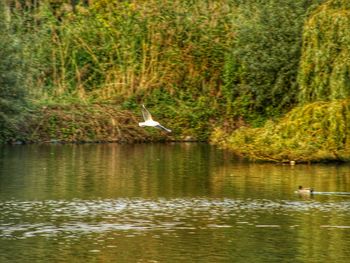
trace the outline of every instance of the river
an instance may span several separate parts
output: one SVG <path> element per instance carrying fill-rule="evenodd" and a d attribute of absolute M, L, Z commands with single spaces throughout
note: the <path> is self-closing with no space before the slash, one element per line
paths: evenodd
<path fill-rule="evenodd" d="M 345 164 L 289 165 L 250 163 L 233 157 L 230 153 L 206 144 L 192 143 L 170 143 L 166 144 L 137 144 L 131 145 L 107 144 L 63 145 L 59 144 L 0 146 L 0 262 L 216 262 L 348 262 L 350 255 L 350 195 L 337 195 L 336 192 L 350 192 L 350 166 Z M 298 185 L 311 186 L 321 192 L 334 192 L 331 194 L 316 194 L 312 196 L 300 196 L 294 193 Z"/>

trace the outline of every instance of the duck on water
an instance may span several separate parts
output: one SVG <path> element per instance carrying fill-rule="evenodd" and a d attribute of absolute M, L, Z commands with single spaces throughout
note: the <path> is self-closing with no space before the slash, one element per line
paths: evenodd
<path fill-rule="evenodd" d="M 306 194 L 309 195 L 314 193 L 314 189 L 312 188 L 304 188 L 304 187 L 300 185 L 301 186 L 299 186 L 297 191 L 295 191 L 296 193 L 306 195 Z"/>
<path fill-rule="evenodd" d="M 299 186 L 297 191 L 296 189 L 295 193 L 297 194 L 305 196 L 310 195 L 316 195 L 314 194 L 321 195 L 325 195 L 342 196 L 346 196 L 350 197 L 350 192 L 317 192 L 312 188 L 304 188 L 303 186 Z"/>

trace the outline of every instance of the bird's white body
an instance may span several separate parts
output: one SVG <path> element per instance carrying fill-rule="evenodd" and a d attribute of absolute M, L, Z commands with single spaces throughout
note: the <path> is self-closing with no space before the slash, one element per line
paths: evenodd
<path fill-rule="evenodd" d="M 144 122 L 140 122 L 139 125 L 141 127 L 147 127 L 145 126 L 153 127 L 157 127 L 159 124 L 160 126 L 159 122 L 152 120 L 148 120 Z"/>
<path fill-rule="evenodd" d="M 162 129 L 168 132 L 171 132 L 171 130 L 166 128 L 163 126 L 158 122 L 153 120 L 151 115 L 149 111 L 146 109 L 144 105 L 142 105 L 142 113 L 144 120 L 144 122 L 140 122 L 139 125 L 141 127 L 153 127 L 157 128 Z"/>

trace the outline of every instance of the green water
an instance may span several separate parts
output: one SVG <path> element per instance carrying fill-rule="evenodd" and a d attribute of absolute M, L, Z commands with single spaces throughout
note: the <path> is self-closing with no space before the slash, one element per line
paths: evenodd
<path fill-rule="evenodd" d="M 127 145 L 110 144 L 98 145 L 50 145 L 4 146 L 0 148 L 0 262 L 250 262 L 348 262 L 350 255 L 350 196 L 333 194 L 329 195 L 299 196 L 293 192 L 299 185 L 312 186 L 319 192 L 350 192 L 350 165 L 298 165 L 254 164 L 237 160 L 228 153 L 204 144 L 183 143 L 179 144 L 149 144 Z"/>

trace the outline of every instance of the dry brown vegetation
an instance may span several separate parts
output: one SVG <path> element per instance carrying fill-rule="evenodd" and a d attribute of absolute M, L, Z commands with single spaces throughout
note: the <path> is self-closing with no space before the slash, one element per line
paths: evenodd
<path fill-rule="evenodd" d="M 108 105 L 93 104 L 95 105 L 71 105 L 67 106 L 57 105 L 46 106 L 39 108 L 34 112 L 26 117 L 20 128 L 22 135 L 27 142 L 76 142 L 80 143 L 89 142 L 124 142 L 131 143 L 157 140 L 156 141 L 168 138 L 166 134 L 153 132 L 139 127 L 137 122 L 141 121 L 141 116 L 136 116 L 130 112 Z"/>

